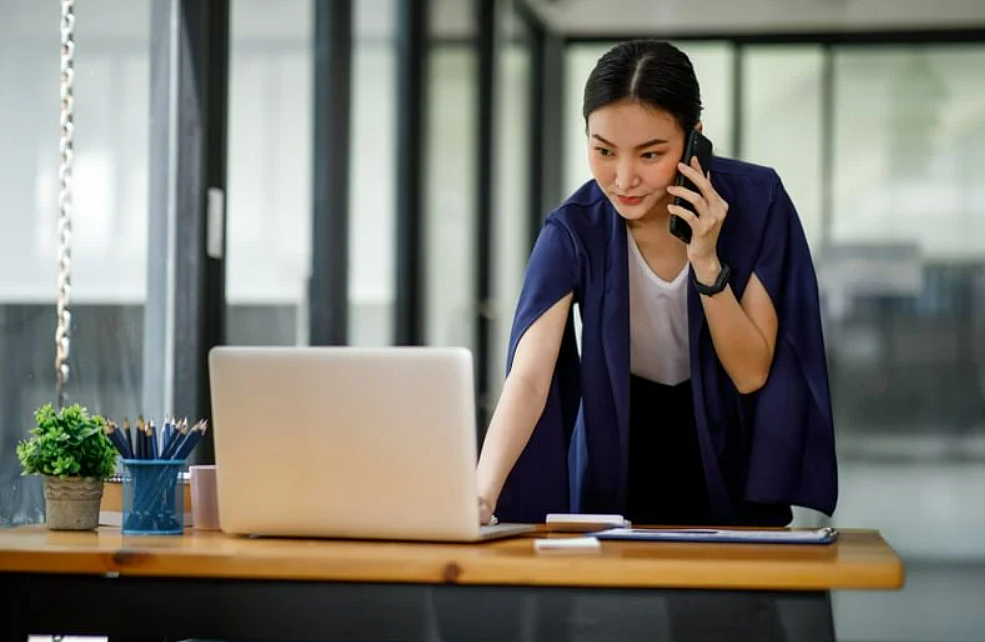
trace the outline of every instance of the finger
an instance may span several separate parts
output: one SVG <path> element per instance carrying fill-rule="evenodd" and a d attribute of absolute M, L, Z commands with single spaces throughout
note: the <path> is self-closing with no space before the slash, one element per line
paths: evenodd
<path fill-rule="evenodd" d="M 697 209 L 699 215 L 704 216 L 710 214 L 707 201 L 699 194 L 693 191 L 683 187 L 673 186 L 667 188 L 668 193 L 681 198 L 693 204 Z"/>
<path fill-rule="evenodd" d="M 692 181 L 708 202 L 714 202 L 720 198 L 710 182 L 700 170 L 700 165 L 694 156 L 691 161 L 694 166 L 678 163 L 679 171 Z"/>
<path fill-rule="evenodd" d="M 700 168 L 700 164 L 697 159 L 697 157 L 692 157 L 691 164 L 686 164 L 680 161 L 678 164 L 678 170 L 690 179 L 696 184 L 700 181 L 706 179 Z"/>
<path fill-rule="evenodd" d="M 700 175 L 705 176 L 706 173 L 701 166 L 701 165 L 697 156 L 692 156 L 691 161 L 691 167 L 695 169 Z"/>
<path fill-rule="evenodd" d="M 722 221 L 726 218 L 729 208 L 728 202 L 720 198 L 718 210 L 721 214 L 717 217 Z"/>
<path fill-rule="evenodd" d="M 729 205 L 727 201 L 719 195 L 718 195 L 716 190 L 716 194 L 718 206 L 717 208 L 710 208 L 715 212 L 719 213 L 717 217 L 720 220 L 724 221 L 728 211 Z M 709 170 L 707 177 L 709 183 L 711 183 L 712 177 Z"/>
<path fill-rule="evenodd" d="M 704 229 L 701 222 L 700 218 L 688 209 L 684 207 L 672 204 L 668 205 L 669 212 L 678 216 L 690 225 L 693 232 L 697 233 Z"/>

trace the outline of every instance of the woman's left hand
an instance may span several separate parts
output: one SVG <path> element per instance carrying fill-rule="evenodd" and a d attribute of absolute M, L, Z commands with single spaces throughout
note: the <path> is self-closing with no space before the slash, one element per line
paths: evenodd
<path fill-rule="evenodd" d="M 683 207 L 672 204 L 668 206 L 669 212 L 680 217 L 691 226 L 692 237 L 687 249 L 687 256 L 695 271 L 695 276 L 703 283 L 711 283 L 716 279 L 721 268 L 717 256 L 717 240 L 728 210 L 728 204 L 716 191 L 695 157 L 689 166 L 682 163 L 678 164 L 679 171 L 698 187 L 700 194 L 684 187 L 670 186 L 666 190 L 673 196 L 677 196 L 693 204 L 699 215 Z"/>

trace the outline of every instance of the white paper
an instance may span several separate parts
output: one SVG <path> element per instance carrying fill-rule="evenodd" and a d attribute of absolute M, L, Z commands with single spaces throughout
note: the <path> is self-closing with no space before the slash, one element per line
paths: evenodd
<path fill-rule="evenodd" d="M 598 539 L 594 537 L 576 537 L 572 538 L 548 538 L 535 540 L 535 550 L 540 551 L 591 551 L 600 549 L 600 543 Z"/>
<path fill-rule="evenodd" d="M 628 522 L 622 515 L 614 514 L 569 514 L 553 513 L 546 516 L 546 524 L 560 523 L 581 524 L 610 524 L 616 526 L 623 526 Z"/>

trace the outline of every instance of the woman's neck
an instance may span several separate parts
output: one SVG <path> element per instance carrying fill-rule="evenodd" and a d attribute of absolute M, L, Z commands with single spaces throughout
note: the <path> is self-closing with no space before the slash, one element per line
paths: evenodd
<path fill-rule="evenodd" d="M 671 201 L 670 197 L 660 200 L 648 213 L 639 219 L 627 221 L 627 227 L 639 246 L 662 246 L 669 240 L 677 240 L 669 233 L 669 222 L 670 214 L 666 207 Z"/>
<path fill-rule="evenodd" d="M 666 281 L 671 281 L 676 277 L 687 262 L 687 246 L 669 232 L 669 221 L 670 213 L 666 210 L 666 202 L 660 202 L 647 216 L 635 221 L 627 221 L 628 231 L 648 266 L 655 274 Z"/>

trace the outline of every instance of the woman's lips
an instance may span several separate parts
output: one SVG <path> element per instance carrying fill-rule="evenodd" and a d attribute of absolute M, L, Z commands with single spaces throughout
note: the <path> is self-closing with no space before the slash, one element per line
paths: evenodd
<path fill-rule="evenodd" d="M 617 195 L 617 198 L 620 203 L 627 206 L 632 206 L 637 205 L 643 200 L 643 196 L 629 197 L 625 196 Z"/>

